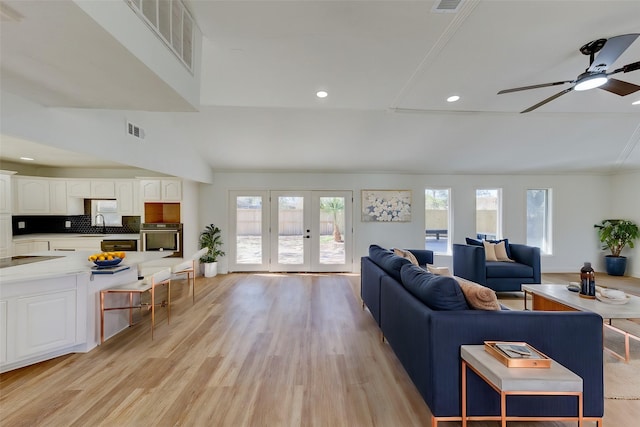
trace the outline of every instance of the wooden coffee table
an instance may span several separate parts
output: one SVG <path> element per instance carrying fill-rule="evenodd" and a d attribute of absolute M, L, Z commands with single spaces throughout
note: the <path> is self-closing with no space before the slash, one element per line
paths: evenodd
<path fill-rule="evenodd" d="M 569 291 L 565 285 L 557 284 L 542 284 L 540 285 L 522 285 L 521 288 L 524 293 L 524 307 L 527 311 L 527 295 L 532 295 L 532 310 L 557 311 L 586 311 L 596 313 L 606 320 L 603 325 L 608 328 L 623 335 L 625 340 L 625 356 L 621 355 L 608 348 L 604 348 L 615 356 L 627 362 L 629 361 L 629 339 L 640 341 L 640 337 L 615 327 L 611 324 L 613 319 L 640 319 L 640 297 L 627 294 L 630 300 L 624 304 L 613 304 L 602 302 L 596 299 L 583 298 L 576 292 Z"/>

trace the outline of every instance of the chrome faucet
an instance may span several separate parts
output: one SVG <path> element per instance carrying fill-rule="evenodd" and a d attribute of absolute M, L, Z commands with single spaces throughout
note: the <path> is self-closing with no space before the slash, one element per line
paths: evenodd
<path fill-rule="evenodd" d="M 95 225 L 98 226 L 99 224 L 98 219 L 101 218 L 102 220 L 102 231 L 100 231 L 104 234 L 106 234 L 106 224 L 104 216 L 101 214 L 97 214 L 95 217 Z"/>

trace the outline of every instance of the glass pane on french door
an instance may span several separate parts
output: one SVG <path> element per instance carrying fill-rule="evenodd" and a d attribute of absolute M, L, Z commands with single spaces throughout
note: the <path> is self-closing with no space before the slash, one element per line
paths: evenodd
<path fill-rule="evenodd" d="M 229 199 L 230 213 L 230 236 L 233 240 L 229 246 L 229 271 L 268 271 L 269 261 L 269 201 L 268 192 L 264 191 L 231 191 Z"/>

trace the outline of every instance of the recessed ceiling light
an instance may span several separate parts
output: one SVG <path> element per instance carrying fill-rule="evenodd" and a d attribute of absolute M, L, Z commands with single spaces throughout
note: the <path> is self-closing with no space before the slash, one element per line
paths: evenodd
<path fill-rule="evenodd" d="M 29 161 L 33 161 L 35 159 L 28 157 L 20 157 L 21 160 Z"/>
<path fill-rule="evenodd" d="M 632 101 L 632 105 L 640 105 L 640 100 L 638 100 L 633 102 Z"/>
<path fill-rule="evenodd" d="M 317 92 L 316 95 L 319 98 L 326 98 L 328 96 L 328 92 L 324 91 L 325 90 L 321 90 Z"/>
<path fill-rule="evenodd" d="M 452 96 L 451 96 L 447 98 L 447 102 L 455 102 L 459 100 L 460 98 L 460 96 L 456 95 Z"/>

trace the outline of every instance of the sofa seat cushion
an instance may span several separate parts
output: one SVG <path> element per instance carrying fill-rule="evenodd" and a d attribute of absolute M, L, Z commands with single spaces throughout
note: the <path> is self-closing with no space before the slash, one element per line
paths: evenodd
<path fill-rule="evenodd" d="M 499 261 L 495 262 L 486 261 L 486 278 L 529 278 L 533 277 L 533 267 L 514 262 L 503 262 Z"/>
<path fill-rule="evenodd" d="M 475 309 L 482 310 L 501 310 L 501 306 L 498 301 L 495 291 L 489 288 L 460 277 L 455 277 L 460 286 L 462 291 L 469 306 Z"/>
<path fill-rule="evenodd" d="M 401 281 L 400 270 L 402 266 L 411 263 L 407 258 L 403 258 L 396 255 L 391 251 L 376 245 L 371 245 L 369 248 L 369 256 L 371 260 L 386 272 L 390 276 L 399 282 Z"/>
<path fill-rule="evenodd" d="M 452 277 L 435 275 L 409 263 L 401 267 L 401 272 L 402 284 L 409 292 L 433 310 L 468 310 L 469 306 L 457 281 Z"/>

